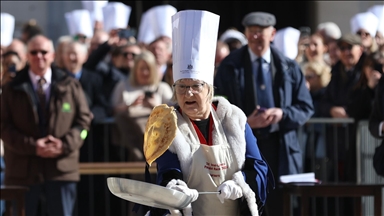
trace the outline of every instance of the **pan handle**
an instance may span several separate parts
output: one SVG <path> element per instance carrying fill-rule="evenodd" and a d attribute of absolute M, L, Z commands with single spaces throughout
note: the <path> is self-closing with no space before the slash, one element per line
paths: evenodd
<path fill-rule="evenodd" d="M 216 192 L 198 192 L 199 195 L 212 194 L 219 194 L 222 192 L 220 191 Z"/>

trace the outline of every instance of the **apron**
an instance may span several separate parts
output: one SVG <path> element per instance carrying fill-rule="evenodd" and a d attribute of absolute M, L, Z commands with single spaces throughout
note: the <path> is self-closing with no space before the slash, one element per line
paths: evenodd
<path fill-rule="evenodd" d="M 231 179 L 233 174 L 237 171 L 231 164 L 233 163 L 232 150 L 229 145 L 226 138 L 220 121 L 217 116 L 216 112 L 211 106 L 211 114 L 214 124 L 213 129 L 217 134 L 217 139 L 215 145 L 210 146 L 205 144 L 202 144 L 194 128 L 193 124 L 183 112 L 183 117 L 187 122 L 194 139 L 194 143 L 191 144 L 193 155 L 190 175 L 186 182 L 189 188 L 195 189 L 198 191 L 217 191 L 217 187 L 226 180 Z M 224 204 L 222 204 L 216 195 L 200 195 L 196 201 L 192 203 L 193 216 L 202 215 L 228 215 L 232 216 L 239 215 L 238 201 L 226 199 Z M 210 131 L 210 135 L 212 138 L 212 131 Z"/>

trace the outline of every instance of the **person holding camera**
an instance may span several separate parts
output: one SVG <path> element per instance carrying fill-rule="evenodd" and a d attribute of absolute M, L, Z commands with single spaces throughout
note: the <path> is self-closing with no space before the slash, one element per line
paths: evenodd
<path fill-rule="evenodd" d="M 142 144 L 144 141 L 144 133 L 145 125 L 150 113 L 155 106 L 168 103 L 172 96 L 172 91 L 170 86 L 166 83 L 162 81 L 159 81 L 158 76 L 155 57 L 150 51 L 143 51 L 140 55 L 136 56 L 133 70 L 128 79 L 120 81 L 116 86 L 113 91 L 111 99 L 111 103 L 116 121 L 120 137 L 119 145 L 127 149 L 128 157 L 128 161 L 144 161 L 144 156 L 142 150 Z"/>
<path fill-rule="evenodd" d="M 128 78 L 117 83 L 113 91 L 111 98 L 111 104 L 115 118 L 117 133 L 117 145 L 113 148 L 118 156 L 120 161 L 128 161 L 132 162 L 139 161 L 145 161 L 143 150 L 144 136 L 145 126 L 151 112 L 154 107 L 161 104 L 168 104 L 172 96 L 172 90 L 168 83 L 159 80 L 159 75 L 156 64 L 155 56 L 149 51 L 145 50 L 139 55 L 135 57 L 134 67 Z M 129 178 L 144 181 L 146 177 L 142 174 L 130 175 Z M 134 203 L 129 203 L 129 209 L 133 208 Z"/>

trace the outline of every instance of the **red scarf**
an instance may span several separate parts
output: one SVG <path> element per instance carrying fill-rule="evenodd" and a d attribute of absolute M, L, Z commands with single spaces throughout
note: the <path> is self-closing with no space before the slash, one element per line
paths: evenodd
<path fill-rule="evenodd" d="M 209 118 L 209 128 L 208 139 L 208 143 L 207 141 L 203 135 L 200 130 L 194 122 L 194 121 L 190 119 L 195 130 L 198 136 L 200 143 L 203 144 L 210 146 L 214 145 L 213 144 L 212 137 L 213 126 L 214 122 L 213 123 L 212 113 L 210 113 Z M 217 109 L 217 108 L 213 103 L 212 105 L 215 110 Z M 181 114 L 182 112 L 182 111 L 180 107 L 178 109 Z"/>

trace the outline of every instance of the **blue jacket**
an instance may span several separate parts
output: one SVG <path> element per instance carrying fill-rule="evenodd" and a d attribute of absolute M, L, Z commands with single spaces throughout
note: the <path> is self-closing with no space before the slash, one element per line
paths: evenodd
<path fill-rule="evenodd" d="M 283 117 L 279 124 L 279 129 L 281 148 L 277 156 L 280 158 L 279 163 L 279 173 L 275 176 L 300 173 L 302 170 L 302 155 L 300 146 L 297 137 L 297 129 L 305 123 L 314 113 L 314 109 L 312 99 L 308 89 L 305 85 L 305 79 L 299 65 L 294 61 L 286 57 L 271 45 L 271 69 L 274 73 L 273 90 L 275 105 L 283 110 Z M 241 108 L 248 117 L 254 111 L 255 105 L 254 96 L 255 92 L 251 91 L 245 91 L 246 78 L 252 74 L 252 67 L 247 45 L 239 49 L 234 51 L 222 61 L 215 77 L 214 84 L 217 87 L 214 94 L 226 97 L 231 103 Z M 253 101 L 245 98 L 246 93 L 252 95 Z M 259 130 L 253 130 L 256 136 Z"/>

